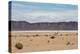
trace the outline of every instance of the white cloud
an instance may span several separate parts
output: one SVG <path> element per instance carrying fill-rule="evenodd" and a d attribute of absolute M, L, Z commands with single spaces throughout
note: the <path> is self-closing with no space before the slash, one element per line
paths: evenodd
<path fill-rule="evenodd" d="M 77 16 L 78 18 L 77 14 L 78 16 L 77 10 L 68 10 L 64 11 L 51 11 L 53 12 L 45 11 L 39 11 L 25 12 L 13 11 L 12 18 L 12 20 L 16 20 L 19 21 L 19 20 L 23 21 L 23 20 L 27 21 L 31 23 L 42 22 L 57 22 L 70 21 L 77 21 L 78 20 Z M 16 14 L 15 15 L 15 13 L 16 13 Z"/>

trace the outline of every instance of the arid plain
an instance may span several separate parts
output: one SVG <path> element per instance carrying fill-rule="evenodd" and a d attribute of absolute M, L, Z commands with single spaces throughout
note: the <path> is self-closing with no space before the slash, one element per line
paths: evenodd
<path fill-rule="evenodd" d="M 78 32 L 76 31 L 75 33 L 74 31 L 72 32 L 65 31 L 67 32 L 56 31 L 52 32 L 54 31 L 48 32 L 23 32 L 25 31 L 22 32 L 18 31 L 20 32 L 16 31 L 11 31 L 9 34 L 10 41 L 9 39 L 10 43 L 9 48 L 9 51 L 14 53 L 15 52 L 28 52 L 43 51 L 58 50 L 64 50 L 73 49 L 77 49 L 78 47 Z"/>

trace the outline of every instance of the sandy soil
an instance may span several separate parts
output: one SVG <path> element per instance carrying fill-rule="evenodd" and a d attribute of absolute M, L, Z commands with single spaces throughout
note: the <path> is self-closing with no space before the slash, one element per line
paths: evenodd
<path fill-rule="evenodd" d="M 10 42 L 12 43 L 10 43 L 11 47 L 10 45 L 11 49 L 9 49 L 11 53 L 12 52 L 29 52 L 40 51 L 44 51 L 57 50 L 64 50 L 73 49 L 77 49 L 78 48 L 77 44 L 78 45 L 77 41 L 78 43 L 77 38 L 78 40 L 78 33 L 76 32 L 11 32 L 11 38 L 10 36 L 11 40 Z"/>

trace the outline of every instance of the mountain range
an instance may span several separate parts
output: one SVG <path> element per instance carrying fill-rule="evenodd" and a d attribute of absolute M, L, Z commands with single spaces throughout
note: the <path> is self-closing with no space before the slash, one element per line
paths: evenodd
<path fill-rule="evenodd" d="M 35 23 L 31 23 L 24 21 L 9 21 L 9 30 L 12 31 L 22 31 L 26 30 L 24 31 L 29 30 L 78 30 L 78 22 L 72 22 L 74 21 L 66 22 L 41 22 Z"/>

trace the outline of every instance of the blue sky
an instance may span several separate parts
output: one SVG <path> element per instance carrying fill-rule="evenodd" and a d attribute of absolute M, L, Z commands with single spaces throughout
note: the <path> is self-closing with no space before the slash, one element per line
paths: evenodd
<path fill-rule="evenodd" d="M 77 5 L 62 4 L 56 4 L 52 3 L 54 4 L 50 3 L 39 3 L 27 2 L 23 2 L 15 1 L 13 2 L 12 3 L 12 18 L 10 19 L 17 21 L 26 21 L 31 23 L 42 22 L 62 22 L 67 21 L 65 22 L 70 21 L 77 21 L 78 19 L 78 15 L 77 17 L 78 13 L 78 9 Z"/>

